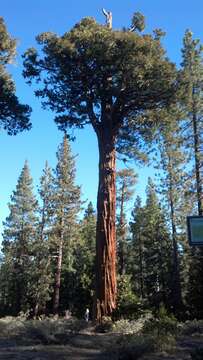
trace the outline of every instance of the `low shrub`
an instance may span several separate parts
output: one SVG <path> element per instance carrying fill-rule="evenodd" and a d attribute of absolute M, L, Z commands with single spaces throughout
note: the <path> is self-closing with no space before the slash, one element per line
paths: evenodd
<path fill-rule="evenodd" d="M 130 334 L 137 333 L 141 330 L 142 326 L 142 324 L 138 321 L 131 321 L 126 319 L 122 319 L 113 323 L 112 328 L 112 332 L 120 334 Z"/>
<path fill-rule="evenodd" d="M 156 351 L 163 351 L 170 352 L 174 350 L 176 343 L 176 338 L 178 334 L 178 323 L 176 318 L 172 315 L 167 314 L 167 312 L 164 307 L 161 307 L 158 313 L 157 312 L 157 317 L 154 317 L 145 322 L 142 332 L 144 335 L 151 336 L 153 339 L 154 343 L 154 347 Z"/>
<path fill-rule="evenodd" d="M 143 329 L 143 333 L 150 334 L 157 336 L 162 335 L 167 335 L 165 336 L 171 335 L 176 336 L 178 332 L 178 324 L 177 319 L 173 316 L 175 315 L 169 315 L 165 309 L 166 308 L 162 307 L 157 314 L 157 316 L 152 318 L 145 322 Z"/>
<path fill-rule="evenodd" d="M 28 345 L 35 344 L 63 344 L 67 343 L 70 335 L 77 333 L 87 327 L 87 323 L 83 320 L 79 320 L 74 318 L 73 317 L 67 320 L 63 318 L 59 318 L 57 319 L 53 317 L 46 318 L 42 320 L 24 320 L 18 317 L 8 317 L 0 319 L 0 337 L 8 339 L 14 339 L 18 345 L 24 344 Z"/>
<path fill-rule="evenodd" d="M 147 353 L 153 352 L 154 348 L 153 339 L 149 337 L 138 335 L 127 335 L 119 337 L 116 343 L 113 348 L 111 348 L 108 352 L 108 354 L 112 360 L 136 360 L 140 358 L 142 356 Z"/>
<path fill-rule="evenodd" d="M 149 312 L 147 313 L 139 318 L 140 319 L 135 320 L 121 319 L 113 323 L 112 330 L 114 333 L 127 334 L 138 334 L 143 329 L 145 322 L 149 320 L 152 316 L 153 315 Z"/>

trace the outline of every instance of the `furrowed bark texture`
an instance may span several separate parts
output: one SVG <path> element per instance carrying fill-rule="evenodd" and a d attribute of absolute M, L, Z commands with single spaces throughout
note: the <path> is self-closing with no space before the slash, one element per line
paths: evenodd
<path fill-rule="evenodd" d="M 115 170 L 115 138 L 106 130 L 98 134 L 99 152 L 99 182 L 97 202 L 97 219 L 96 242 L 96 312 L 96 318 L 99 322 L 103 316 L 110 316 L 112 312 L 116 307 L 116 231 L 115 227 L 116 199 Z"/>

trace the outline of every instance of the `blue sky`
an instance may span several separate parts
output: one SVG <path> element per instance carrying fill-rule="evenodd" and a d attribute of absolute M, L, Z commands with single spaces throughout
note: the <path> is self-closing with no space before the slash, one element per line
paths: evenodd
<path fill-rule="evenodd" d="M 29 161 L 32 176 L 36 188 L 46 160 L 54 168 L 56 160 L 55 154 L 58 146 L 62 139 L 62 134 L 58 131 L 53 119 L 55 114 L 41 109 L 40 101 L 34 97 L 33 88 L 26 85 L 22 76 L 22 61 L 21 56 L 28 47 L 35 46 L 35 35 L 45 31 L 52 31 L 61 35 L 70 28 L 84 16 L 94 16 L 99 23 L 105 23 L 101 10 L 102 6 L 113 12 L 113 28 L 129 27 L 133 12 L 140 11 L 146 16 L 146 32 L 150 32 L 155 28 L 161 28 L 167 33 L 164 42 L 164 46 L 170 59 L 179 65 L 181 57 L 182 38 L 187 27 L 193 31 L 195 38 L 200 38 L 203 42 L 203 27 L 202 23 L 203 5 L 202 0 L 172 0 L 168 1 L 158 0 L 117 1 L 113 0 L 76 0 L 33 0 L 29 1 L 21 0 L 1 0 L 1 15 L 5 21 L 10 34 L 18 40 L 18 54 L 15 65 L 9 66 L 9 71 L 11 72 L 16 83 L 17 94 L 22 102 L 30 105 L 33 109 L 31 120 L 33 127 L 31 131 L 20 134 L 15 137 L 9 137 L 4 132 L 0 132 L 0 164 L 1 168 L 0 185 L 0 234 L 2 230 L 2 222 L 8 214 L 7 204 L 14 189 L 25 160 Z M 78 154 L 76 162 L 77 168 L 77 183 L 82 185 L 83 197 L 96 203 L 98 173 L 98 155 L 96 138 L 91 128 L 75 132 L 76 140 L 72 145 L 73 153 Z M 143 196 L 148 175 L 153 175 L 153 170 L 149 168 L 142 169 L 135 167 L 139 175 L 139 183 L 136 188 L 136 194 Z"/>

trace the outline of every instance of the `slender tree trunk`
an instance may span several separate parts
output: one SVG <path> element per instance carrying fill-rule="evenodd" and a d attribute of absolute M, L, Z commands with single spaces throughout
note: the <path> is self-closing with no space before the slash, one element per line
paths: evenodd
<path fill-rule="evenodd" d="M 120 211 L 119 228 L 120 237 L 119 242 L 119 247 L 120 273 L 122 275 L 124 275 L 126 271 L 125 266 L 125 237 L 126 233 L 124 215 L 124 191 L 125 185 L 124 183 L 122 188 L 121 203 Z"/>
<path fill-rule="evenodd" d="M 161 236 L 159 243 L 158 253 L 159 255 L 159 259 L 160 279 L 159 279 L 161 287 L 162 299 L 164 304 L 166 304 L 166 295 L 167 291 L 166 289 L 165 274 L 166 270 L 164 268 L 164 260 L 163 260 L 165 256 L 163 246 L 163 241 L 161 240 L 164 240 Z M 158 227 L 157 232 L 158 233 L 160 233 Z"/>
<path fill-rule="evenodd" d="M 103 129 L 102 131 L 97 133 L 99 148 L 99 182 L 97 202 L 97 218 L 96 241 L 96 310 L 96 318 L 99 322 L 103 316 L 110 316 L 116 307 L 116 232 L 115 225 L 116 203 L 115 167 L 115 138 L 108 129 Z"/>
<path fill-rule="evenodd" d="M 140 231 L 139 233 L 139 262 L 140 274 L 139 278 L 140 286 L 140 291 L 141 299 L 145 298 L 144 297 L 144 277 L 143 260 L 143 247 L 141 237 Z"/>
<path fill-rule="evenodd" d="M 63 253 L 63 221 L 62 219 L 61 224 L 60 237 L 58 251 L 57 264 L 56 268 L 55 281 L 54 291 L 53 300 L 53 312 L 54 314 L 58 314 L 59 306 L 60 294 L 61 276 L 62 263 Z"/>
<path fill-rule="evenodd" d="M 199 141 L 199 137 L 197 125 L 197 118 L 195 108 L 195 104 L 193 107 L 193 113 L 192 117 L 193 129 L 194 145 L 195 165 L 196 185 L 197 194 L 198 212 L 199 215 L 203 215 L 202 196 L 202 188 L 200 170 L 200 156 Z"/>
<path fill-rule="evenodd" d="M 170 180 L 169 188 L 170 206 L 171 223 L 172 229 L 172 233 L 173 253 L 173 259 L 172 290 L 172 298 L 174 310 L 178 313 L 182 308 L 183 304 L 182 299 L 181 289 L 180 276 L 180 271 L 178 253 L 177 234 L 175 220 L 174 204 L 173 195 L 173 182 L 171 176 L 169 174 Z M 170 161 L 170 156 L 169 158 L 169 163 Z"/>

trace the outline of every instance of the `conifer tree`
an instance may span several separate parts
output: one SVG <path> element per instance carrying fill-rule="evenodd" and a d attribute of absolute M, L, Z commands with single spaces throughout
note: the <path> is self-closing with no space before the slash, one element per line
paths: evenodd
<path fill-rule="evenodd" d="M 6 68 L 7 64 L 11 63 L 15 57 L 16 49 L 16 40 L 11 37 L 8 32 L 4 21 L 2 17 L 0 17 L 0 95 L 0 129 L 6 130 L 9 135 L 14 135 L 21 131 L 25 130 L 25 129 L 29 130 L 31 126 L 29 119 L 30 114 L 31 110 L 29 106 L 20 104 L 19 100 L 15 94 L 15 86 L 14 82 L 11 77 L 8 73 Z"/>
<path fill-rule="evenodd" d="M 134 254 L 137 253 L 135 270 L 138 269 L 138 273 L 133 275 L 135 279 L 137 277 L 136 282 L 139 286 L 139 293 L 147 302 L 151 306 L 158 307 L 161 302 L 165 304 L 165 306 L 169 307 L 170 290 L 171 254 L 170 236 L 168 232 L 166 221 L 158 200 L 154 185 L 149 178 L 147 189 L 147 197 L 145 206 L 141 212 L 140 201 L 138 197 L 133 214 L 134 218 L 131 224 L 131 228 L 133 235 L 133 242 Z"/>
<path fill-rule="evenodd" d="M 202 151 L 203 139 L 203 125 L 202 121 L 203 113 L 203 93 L 202 89 L 203 77 L 203 59 L 202 57 L 203 47 L 200 43 L 200 40 L 193 39 L 193 35 L 191 31 L 187 30 L 184 37 L 183 42 L 182 57 L 183 55 L 182 67 L 182 71 L 185 94 L 185 107 L 188 114 L 186 122 L 186 129 L 185 133 L 186 143 L 191 149 L 194 160 L 194 167 L 193 176 L 196 192 L 198 214 L 203 216 L 203 179 L 202 175 L 203 165 Z M 203 254 L 203 249 L 191 249 L 191 254 L 188 289 L 188 295 L 189 305 L 194 316 L 201 316 L 203 296 L 203 264 L 202 260 Z M 192 307 L 190 297 L 192 300 Z"/>
<path fill-rule="evenodd" d="M 7 289 L 10 307 L 16 315 L 19 311 L 27 311 L 30 307 L 31 300 L 29 297 L 30 288 L 33 284 L 32 272 L 33 266 L 33 244 L 35 239 L 37 218 L 36 214 L 37 208 L 37 202 L 35 197 L 33 194 L 32 180 L 27 161 L 26 161 L 17 183 L 16 189 L 13 193 L 9 206 L 10 213 L 9 215 L 4 223 L 3 241 L 4 265 L 7 269 L 7 279 L 8 277 Z"/>
<path fill-rule="evenodd" d="M 127 254 L 127 232 L 126 209 L 126 205 L 131 199 L 133 195 L 134 191 L 134 184 L 135 186 L 137 176 L 135 174 L 133 169 L 124 169 L 117 172 L 116 176 L 117 194 L 117 202 L 118 216 L 117 239 L 118 263 L 118 270 L 120 275 L 124 274 L 126 270 Z"/>
<path fill-rule="evenodd" d="M 144 230 L 145 236 L 145 248 L 146 276 L 145 280 L 146 290 L 149 302 L 157 307 L 157 301 L 168 305 L 169 295 L 169 280 L 171 271 L 170 264 L 171 247 L 170 240 L 170 236 L 167 227 L 164 215 L 159 203 L 153 182 L 149 178 L 147 189 L 147 196 L 145 210 L 145 217 L 146 225 Z"/>
<path fill-rule="evenodd" d="M 161 108 L 173 99 L 176 88 L 176 71 L 174 65 L 165 57 L 165 53 L 161 45 L 159 36 L 141 35 L 138 31 L 143 29 L 143 21 L 140 15 L 133 19 L 136 32 L 113 30 L 109 27 L 98 25 L 94 19 L 88 18 L 83 19 L 70 30 L 60 37 L 52 33 L 43 33 L 37 37 L 37 41 L 43 48 L 40 54 L 33 48 L 29 49 L 24 56 L 24 76 L 30 81 L 35 80 L 43 86 L 36 91 L 36 95 L 42 98 L 44 105 L 57 113 L 55 120 L 61 130 L 74 127 L 81 128 L 87 124 L 91 124 L 97 136 L 99 151 L 99 181 L 97 203 L 96 290 L 96 317 L 99 321 L 103 315 L 110 315 L 116 306 L 116 242 L 115 219 L 116 205 L 115 182 L 115 156 L 116 148 L 121 149 L 132 141 L 138 150 L 142 142 L 144 132 L 151 127 L 151 124 L 140 122 L 138 115 L 143 115 L 147 109 Z"/>
<path fill-rule="evenodd" d="M 95 280 L 95 268 L 96 246 L 96 216 L 95 211 L 91 202 L 90 201 L 84 213 L 84 217 L 79 225 L 78 239 L 74 247 L 73 258 L 73 280 L 72 303 L 76 311 L 77 315 L 84 316 L 85 310 L 88 307 L 90 310 L 92 316 L 93 299 Z M 66 298 L 69 296 L 68 291 L 66 288 Z"/>
<path fill-rule="evenodd" d="M 184 146 L 184 138 L 182 130 L 184 121 L 184 113 L 177 108 L 174 107 L 161 115 L 164 119 L 161 131 L 161 137 L 159 134 L 158 145 L 160 154 L 157 158 L 157 168 L 162 171 L 159 174 L 159 190 L 162 200 L 165 205 L 166 214 L 167 214 L 170 226 L 173 252 L 173 257 L 172 282 L 171 287 L 172 295 L 171 299 L 172 299 L 171 305 L 177 316 L 183 311 L 183 289 L 187 281 L 186 271 L 182 277 L 181 270 L 183 269 L 182 264 L 187 257 L 186 230 L 186 224 L 185 217 L 192 211 L 191 192 L 191 183 L 188 171 L 189 155 L 188 151 Z M 180 252 L 180 245 L 182 250 Z"/>
<path fill-rule="evenodd" d="M 203 96 L 202 92 L 203 72 L 203 60 L 202 56 L 203 48 L 199 40 L 194 40 L 192 32 L 187 29 L 183 41 L 182 58 L 183 56 L 182 67 L 182 77 L 185 94 L 185 108 L 188 114 L 186 125 L 187 124 L 185 133 L 186 145 L 191 147 L 194 157 L 194 168 L 198 209 L 199 216 L 203 214 L 202 205 L 202 144 L 203 128 L 202 124 L 203 108 L 202 102 Z"/>
<path fill-rule="evenodd" d="M 59 309 L 62 266 L 65 261 L 67 267 L 72 267 L 72 244 L 74 233 L 74 229 L 76 221 L 76 217 L 80 209 L 80 188 L 75 185 L 75 163 L 74 158 L 71 152 L 70 146 L 66 136 L 65 135 L 63 141 L 59 148 L 57 154 L 57 160 L 58 160 L 55 173 L 54 198 L 54 214 L 52 238 L 52 247 L 55 252 L 56 259 L 55 270 L 55 277 L 53 301 L 53 311 L 56 315 Z"/>
<path fill-rule="evenodd" d="M 51 255 L 52 257 L 50 246 L 51 241 L 53 221 L 54 211 L 54 206 L 53 202 L 54 198 L 54 179 L 51 169 L 46 161 L 40 181 L 39 193 L 41 202 L 41 206 L 39 206 L 39 217 L 37 228 L 37 232 L 33 246 L 33 251 L 35 256 L 34 260 L 34 264 L 35 270 L 33 268 L 34 282 L 34 286 L 32 287 L 32 291 L 31 296 L 33 300 L 33 308 L 34 316 L 37 316 L 39 312 L 44 312 L 46 307 L 47 302 L 50 300 L 51 293 L 52 291 L 53 275 L 51 267 Z"/>
<path fill-rule="evenodd" d="M 144 235 L 143 231 L 144 221 L 144 210 L 141 204 L 141 197 L 137 196 L 131 216 L 130 228 L 132 235 L 131 253 L 130 262 L 131 262 L 130 271 L 132 275 L 133 285 L 135 292 L 142 301 L 145 297 L 144 278 L 145 274 L 144 247 Z"/>
<path fill-rule="evenodd" d="M 41 241 L 48 240 L 50 234 L 53 221 L 54 211 L 54 207 L 53 203 L 54 199 L 54 176 L 53 176 L 51 168 L 49 166 L 47 161 L 46 161 L 42 176 L 41 175 L 40 182 L 39 193 L 42 204 L 40 208 L 40 213 L 39 230 Z"/>

